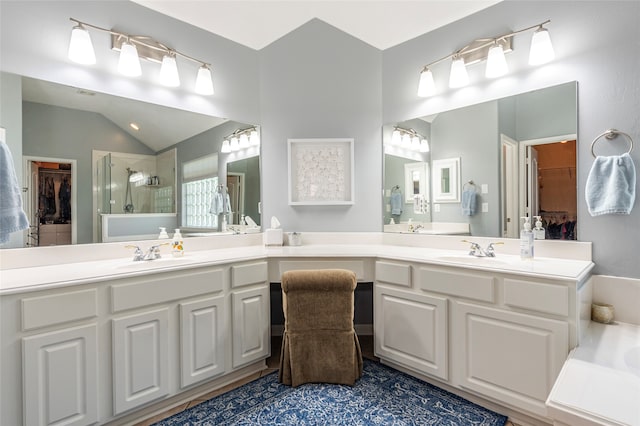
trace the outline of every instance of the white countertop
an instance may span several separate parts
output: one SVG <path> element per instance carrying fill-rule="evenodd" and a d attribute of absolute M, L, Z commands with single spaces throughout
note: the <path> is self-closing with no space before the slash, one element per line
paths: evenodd
<path fill-rule="evenodd" d="M 591 322 L 587 334 L 578 347 L 573 350 L 564 365 L 547 400 L 547 406 L 552 417 L 567 424 L 578 426 L 585 425 L 640 425 L 640 326 L 623 323 L 616 323 L 607 325 Z"/>
<path fill-rule="evenodd" d="M 253 245 L 238 247 L 229 247 L 187 252 L 180 258 L 173 258 L 167 250 L 163 252 L 163 258 L 151 261 L 132 262 L 130 253 L 121 258 L 8 269 L 0 270 L 0 295 L 33 291 L 50 288 L 138 276 L 153 273 L 161 273 L 189 268 L 260 259 L 286 258 L 382 258 L 499 272 L 546 278 L 575 281 L 583 278 L 594 267 L 591 261 L 539 257 L 532 260 L 522 261 L 519 256 L 498 253 L 495 258 L 476 258 L 469 256 L 467 250 L 455 250 L 382 244 L 309 244 L 300 246 L 266 247 L 262 245 Z"/>

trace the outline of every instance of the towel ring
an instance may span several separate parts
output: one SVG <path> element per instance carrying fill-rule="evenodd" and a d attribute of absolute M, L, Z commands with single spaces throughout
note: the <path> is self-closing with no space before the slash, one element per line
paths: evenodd
<path fill-rule="evenodd" d="M 593 141 L 591 145 L 591 152 L 593 157 L 596 158 L 594 151 L 594 146 L 599 139 L 603 137 L 609 140 L 615 139 L 618 135 L 623 135 L 628 141 L 630 145 L 627 155 L 631 153 L 633 149 L 633 141 L 630 135 L 624 132 L 614 129 L 609 129 L 597 136 Z"/>
<path fill-rule="evenodd" d="M 476 186 L 474 182 L 472 181 L 474 180 L 470 180 L 466 182 L 465 183 L 463 186 L 463 190 L 465 189 L 467 185 L 470 185 L 474 187 Z"/>

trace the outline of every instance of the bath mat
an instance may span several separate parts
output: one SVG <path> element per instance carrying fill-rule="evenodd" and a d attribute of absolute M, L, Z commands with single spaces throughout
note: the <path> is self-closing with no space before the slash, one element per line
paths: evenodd
<path fill-rule="evenodd" d="M 277 380 L 277 371 L 156 423 L 159 426 L 267 425 L 416 425 L 455 425 L 502 426 L 506 423 L 507 417 L 481 407 L 451 393 L 378 363 L 365 359 L 363 377 L 352 387 L 341 385 L 319 384 L 307 384 L 294 388 L 279 384 Z"/>

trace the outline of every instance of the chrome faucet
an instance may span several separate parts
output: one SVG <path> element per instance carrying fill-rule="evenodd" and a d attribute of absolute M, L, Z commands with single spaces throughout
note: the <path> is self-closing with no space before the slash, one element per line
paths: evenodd
<path fill-rule="evenodd" d="M 160 249 L 161 246 L 167 245 L 170 243 L 162 243 L 151 246 L 145 254 L 138 245 L 128 245 L 124 248 L 134 248 L 134 256 L 133 261 L 148 261 L 157 259 L 161 258 Z"/>
<path fill-rule="evenodd" d="M 484 249 L 477 243 L 472 241 L 466 240 L 462 240 L 462 242 L 470 243 L 471 245 L 469 255 L 477 257 L 495 257 L 495 250 L 494 246 L 504 244 L 503 242 L 495 242 L 489 243 L 486 249 Z"/>

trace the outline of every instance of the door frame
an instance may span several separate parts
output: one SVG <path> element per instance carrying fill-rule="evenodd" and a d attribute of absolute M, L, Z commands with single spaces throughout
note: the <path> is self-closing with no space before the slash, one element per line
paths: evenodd
<path fill-rule="evenodd" d="M 33 162 L 43 162 L 71 164 L 71 178 L 72 182 L 71 189 L 71 245 L 77 244 L 77 224 L 78 220 L 77 209 L 77 187 L 78 183 L 77 174 L 77 160 L 71 159 L 49 157 L 33 156 L 23 155 L 23 180 L 24 188 L 26 189 L 24 199 L 26 201 L 24 206 L 30 225 L 33 225 L 34 213 L 33 199 L 34 195 L 31 175 Z M 24 242 L 28 241 L 28 235 L 25 236 Z M 28 234 L 29 228 L 25 232 Z"/>
<path fill-rule="evenodd" d="M 501 134 L 501 186 L 502 190 L 501 205 L 502 237 L 509 238 L 517 238 L 519 227 L 519 201 L 518 197 L 519 187 L 519 162 L 518 141 L 506 135 Z"/>
<path fill-rule="evenodd" d="M 576 132 L 571 134 L 566 134 L 541 138 L 532 139 L 520 141 L 519 146 L 519 171 L 520 169 L 519 176 L 520 176 L 519 183 L 519 201 L 520 206 L 519 217 L 528 215 L 526 206 L 527 202 L 526 191 L 528 183 L 526 173 L 526 163 L 527 159 L 526 156 L 528 147 L 538 145 L 550 144 L 570 140 L 577 140 L 577 136 Z M 578 163 L 577 152 L 576 153 L 576 164 Z"/>

